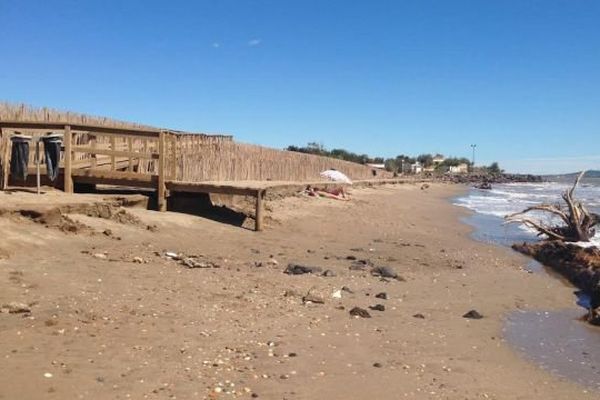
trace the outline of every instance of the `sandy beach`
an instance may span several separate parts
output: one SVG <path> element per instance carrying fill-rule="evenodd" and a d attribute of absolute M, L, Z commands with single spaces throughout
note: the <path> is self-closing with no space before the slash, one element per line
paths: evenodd
<path fill-rule="evenodd" d="M 507 314 L 519 310 L 556 310 L 572 307 L 572 290 L 557 279 L 525 271 L 528 259 L 502 248 L 476 242 L 469 237 L 470 228 L 459 221 L 467 213 L 447 200 L 466 189 L 457 185 L 432 184 L 426 191 L 411 184 L 352 190 L 352 202 L 294 197 L 268 203 L 267 230 L 258 232 L 186 214 L 127 208 L 128 218 L 118 220 L 75 214 L 68 216 L 80 229 L 63 231 L 7 212 L 0 219 L 0 305 L 15 302 L 28 305 L 30 313 L 0 313 L 0 399 L 225 399 L 230 398 L 309 399 L 597 399 L 599 394 L 545 371 L 514 350 L 503 338 L 502 330 Z M 332 272 L 295 275 L 283 273 L 289 263 L 319 267 Z M 371 275 L 372 267 L 388 266 L 400 276 L 396 280 Z M 166 255 L 167 251 L 193 258 L 200 268 L 189 268 Z M 370 318 L 352 317 L 349 312 L 356 306 L 368 311 Z M 482 319 L 462 318 L 470 309 L 481 313 Z M 3 203 L 13 194 L 0 193 Z M 358 269 L 360 259 L 368 266 Z"/>

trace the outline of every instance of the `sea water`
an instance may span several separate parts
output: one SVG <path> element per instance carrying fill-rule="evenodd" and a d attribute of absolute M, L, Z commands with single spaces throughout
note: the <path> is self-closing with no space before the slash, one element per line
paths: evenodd
<path fill-rule="evenodd" d="M 475 212 L 473 216 L 466 218 L 465 222 L 475 227 L 474 238 L 485 242 L 506 245 L 518 242 L 537 240 L 536 232 L 531 229 L 519 224 L 504 224 L 504 216 L 522 211 L 528 207 L 541 204 L 554 204 L 562 202 L 561 195 L 572 186 L 564 182 L 545 182 L 543 183 L 521 183 L 493 185 L 492 190 L 471 189 L 468 195 L 455 199 L 454 204 L 467 208 Z M 587 180 L 583 179 L 574 196 L 585 204 L 590 212 L 600 213 L 600 183 L 596 180 Z M 540 222 L 548 224 L 557 223 L 556 218 L 546 213 L 534 212 L 529 215 Z M 579 243 L 581 246 L 594 245 L 600 247 L 600 231 L 589 244 Z"/>
<path fill-rule="evenodd" d="M 558 376 L 569 379 L 596 390 L 600 390 L 600 329 L 588 325 L 580 320 L 585 309 L 575 306 L 570 309 L 558 311 L 535 310 L 514 312 L 508 316 L 503 331 L 508 342 L 529 359 Z M 542 203 L 553 204 L 561 201 L 561 194 L 572 186 L 568 182 L 545 182 L 543 183 L 521 183 L 493 185 L 492 190 L 471 189 L 467 195 L 454 200 L 454 204 L 475 211 L 463 221 L 474 227 L 473 237 L 478 241 L 506 246 L 519 242 L 539 240 L 535 232 L 521 225 L 505 224 L 504 216 L 521 211 L 528 207 Z M 583 179 L 574 196 L 584 203 L 591 212 L 600 213 L 600 181 L 588 180 Z M 542 222 L 553 223 L 557 221 L 551 217 L 537 212 L 531 215 Z M 600 246 L 600 232 L 588 243 L 577 243 L 583 246 Z M 574 303 L 586 307 L 586 297 L 579 295 Z M 527 268 L 531 270 L 544 271 L 534 260 Z"/>

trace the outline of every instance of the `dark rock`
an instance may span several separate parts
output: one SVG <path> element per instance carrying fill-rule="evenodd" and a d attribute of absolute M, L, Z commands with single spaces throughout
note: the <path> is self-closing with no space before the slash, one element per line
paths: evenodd
<path fill-rule="evenodd" d="M 320 297 L 310 293 L 306 295 L 302 298 L 302 299 L 304 303 L 311 302 L 311 303 L 322 304 L 324 303 L 324 300 Z"/>
<path fill-rule="evenodd" d="M 388 298 L 388 296 L 386 292 L 383 292 L 376 294 L 375 297 L 381 299 L 387 300 Z"/>
<path fill-rule="evenodd" d="M 337 274 L 333 271 L 328 269 L 322 273 L 322 276 L 327 277 L 335 277 L 336 275 Z"/>
<path fill-rule="evenodd" d="M 350 315 L 353 316 L 357 316 L 361 318 L 371 318 L 371 316 L 368 311 L 359 307 L 353 307 L 349 312 Z"/>
<path fill-rule="evenodd" d="M 312 273 L 320 273 L 322 270 L 322 268 L 314 266 L 309 266 L 298 264 L 296 264 L 290 263 L 285 270 L 284 273 L 291 275 L 298 275 Z"/>
<path fill-rule="evenodd" d="M 346 257 L 346 259 L 352 261 L 357 260 L 357 257 L 353 255 L 350 255 Z"/>
<path fill-rule="evenodd" d="M 357 270 L 361 271 L 365 270 L 368 267 L 372 266 L 372 263 L 368 260 L 357 260 L 352 262 L 349 268 L 351 270 Z"/>
<path fill-rule="evenodd" d="M 373 367 L 378 368 L 382 368 L 382 364 L 378 362 L 377 362 L 373 364 Z"/>
<path fill-rule="evenodd" d="M 371 310 L 380 311 L 385 311 L 385 306 L 381 304 L 377 304 L 373 306 L 369 306 L 369 307 Z"/>
<path fill-rule="evenodd" d="M 351 248 L 350 251 L 357 252 L 364 252 L 364 249 L 362 248 Z"/>
<path fill-rule="evenodd" d="M 415 314 L 412 316 L 415 318 L 421 319 L 425 319 L 425 316 L 423 314 L 419 313 Z"/>
<path fill-rule="evenodd" d="M 465 315 L 464 313 L 463 318 L 472 319 L 481 319 L 484 317 L 478 311 L 474 310 L 469 310 Z"/>
<path fill-rule="evenodd" d="M 430 186 L 429 184 L 425 183 L 421 185 L 421 190 L 424 190 L 429 188 Z"/>
<path fill-rule="evenodd" d="M 383 278 L 387 278 L 398 279 L 399 275 L 390 267 L 384 266 L 378 266 L 380 267 L 376 267 L 371 270 L 371 274 L 374 276 L 378 276 Z"/>
<path fill-rule="evenodd" d="M 292 352 L 288 354 L 288 357 L 297 357 L 297 353 L 293 352 Z"/>
<path fill-rule="evenodd" d="M 18 302 L 9 302 L 11 303 L 3 304 L 1 308 L 3 312 L 4 311 L 13 314 L 25 313 L 29 313 L 31 312 L 31 308 L 26 304 Z"/>
<path fill-rule="evenodd" d="M 341 289 L 342 291 L 352 294 L 354 293 L 349 287 L 345 286 L 344 285 Z"/>

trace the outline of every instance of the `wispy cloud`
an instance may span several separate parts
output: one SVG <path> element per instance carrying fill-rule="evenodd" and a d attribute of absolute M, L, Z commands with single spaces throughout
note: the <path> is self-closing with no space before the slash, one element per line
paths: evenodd
<path fill-rule="evenodd" d="M 219 48 L 221 46 L 219 42 L 213 42 L 212 45 L 213 48 Z"/>
<path fill-rule="evenodd" d="M 249 41 L 248 42 L 248 46 L 253 47 L 255 47 L 261 44 L 262 42 L 262 40 L 260 39 L 253 39 Z"/>

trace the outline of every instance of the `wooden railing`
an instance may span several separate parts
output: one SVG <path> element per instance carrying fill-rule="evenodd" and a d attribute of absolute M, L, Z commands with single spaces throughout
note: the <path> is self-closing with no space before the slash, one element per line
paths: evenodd
<path fill-rule="evenodd" d="M 74 181 L 85 183 L 98 183 L 150 187 L 157 188 L 159 209 L 166 210 L 166 179 L 175 179 L 177 155 L 176 133 L 166 130 L 113 127 L 52 122 L 0 121 L 0 132 L 2 136 L 2 151 L 0 155 L 2 162 L 2 189 L 8 186 L 11 132 L 17 131 L 41 137 L 49 131 L 54 133 L 62 132 L 64 149 L 61 166 L 63 170 L 65 192 L 72 193 Z M 33 158 L 30 156 L 30 167 Z"/>

